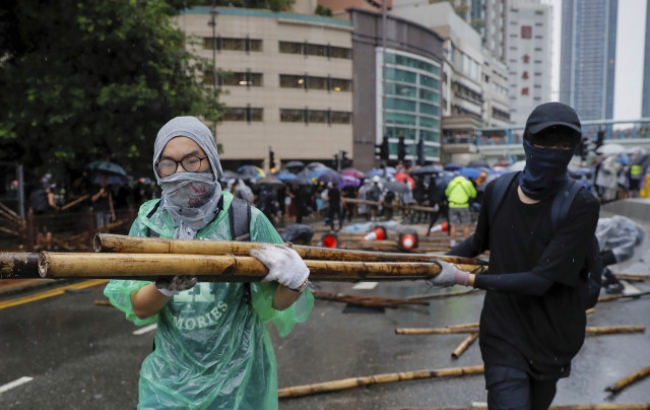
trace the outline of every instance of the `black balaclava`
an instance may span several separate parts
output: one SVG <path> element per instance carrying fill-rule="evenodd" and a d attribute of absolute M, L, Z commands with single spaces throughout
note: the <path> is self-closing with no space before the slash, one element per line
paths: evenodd
<path fill-rule="evenodd" d="M 574 149 L 566 150 L 562 149 L 542 148 L 534 146 L 528 141 L 524 140 L 523 145 L 526 157 L 526 164 L 524 169 L 519 176 L 519 184 L 523 192 L 532 199 L 541 200 L 555 196 L 567 180 L 567 167 L 574 154 Z"/>

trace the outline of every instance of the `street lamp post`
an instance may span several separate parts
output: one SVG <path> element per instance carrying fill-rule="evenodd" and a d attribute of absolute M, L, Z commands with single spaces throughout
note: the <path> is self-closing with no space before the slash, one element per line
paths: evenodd
<path fill-rule="evenodd" d="M 212 28 L 212 46 L 213 80 L 213 92 L 216 96 L 217 79 L 216 58 L 216 17 L 219 13 L 216 8 L 213 0 L 213 4 L 210 10 L 211 19 L 208 23 Z M 214 135 L 215 143 L 217 140 L 217 119 L 214 122 Z"/>

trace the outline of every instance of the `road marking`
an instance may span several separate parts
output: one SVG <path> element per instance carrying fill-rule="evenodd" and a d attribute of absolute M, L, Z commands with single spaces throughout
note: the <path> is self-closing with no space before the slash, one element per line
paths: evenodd
<path fill-rule="evenodd" d="M 10 300 L 2 302 L 0 302 L 0 310 L 3 309 L 28 303 L 64 294 L 67 289 L 75 290 L 88 288 L 104 284 L 109 281 L 101 278 L 96 280 L 89 280 L 43 292 L 32 295 Z"/>
<path fill-rule="evenodd" d="M 359 282 L 352 287 L 352 289 L 363 290 L 370 290 L 375 288 L 378 284 L 378 282 Z"/>
<path fill-rule="evenodd" d="M 139 329 L 133 332 L 134 335 L 142 335 L 149 332 L 154 330 L 157 329 L 157 324 L 153 324 Z"/>
<path fill-rule="evenodd" d="M 18 379 L 4 385 L 0 386 L 0 394 L 5 392 L 13 388 L 17 387 L 21 385 L 29 382 L 33 380 L 33 379 L 34 378 L 25 376 Z"/>

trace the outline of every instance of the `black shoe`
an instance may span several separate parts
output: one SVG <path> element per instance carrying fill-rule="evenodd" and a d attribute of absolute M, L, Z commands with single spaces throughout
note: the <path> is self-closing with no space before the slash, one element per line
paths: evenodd
<path fill-rule="evenodd" d="M 606 293 L 609 294 L 620 294 L 622 293 L 624 289 L 624 285 L 622 283 L 618 282 L 616 283 L 611 283 L 607 285 L 606 286 Z"/>

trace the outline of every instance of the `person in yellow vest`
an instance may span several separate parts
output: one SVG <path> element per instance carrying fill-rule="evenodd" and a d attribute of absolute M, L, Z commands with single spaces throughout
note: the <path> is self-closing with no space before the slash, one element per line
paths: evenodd
<path fill-rule="evenodd" d="M 445 194 L 448 200 L 449 208 L 448 218 L 450 227 L 450 247 L 456 246 L 456 235 L 458 226 L 463 226 L 463 237 L 468 238 L 471 233 L 471 216 L 469 208 L 469 203 L 471 199 L 476 197 L 477 193 L 473 183 L 463 175 L 459 175 L 450 181 L 445 191 Z"/>

